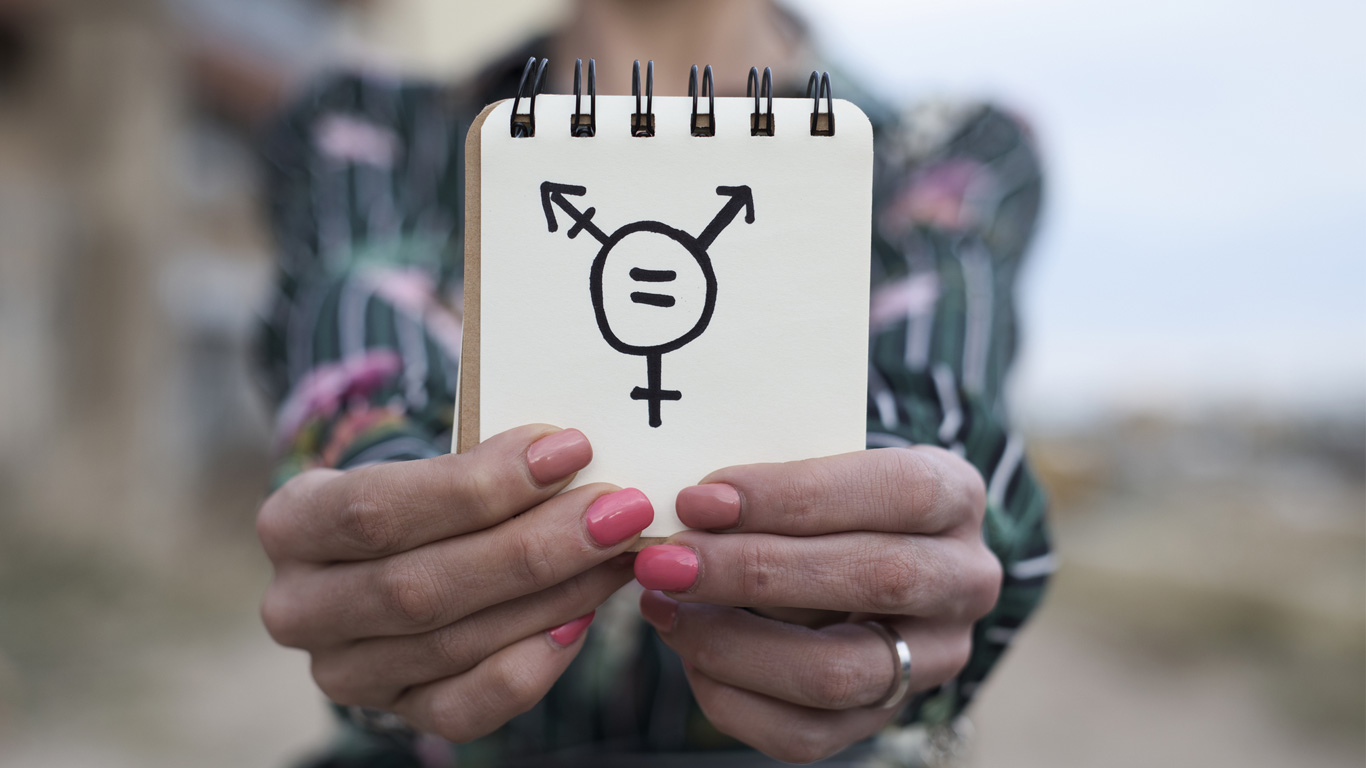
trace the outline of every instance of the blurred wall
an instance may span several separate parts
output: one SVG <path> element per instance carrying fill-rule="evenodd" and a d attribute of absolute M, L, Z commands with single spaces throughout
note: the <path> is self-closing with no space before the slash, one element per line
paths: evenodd
<path fill-rule="evenodd" d="M 549 30 L 563 19 L 568 10 L 567 0 L 521 0 L 493 3 L 451 2 L 447 0 L 392 0 L 376 1 L 353 3 L 348 24 L 355 48 L 360 55 L 385 62 L 404 71 L 429 76 L 458 77 L 532 33 Z"/>

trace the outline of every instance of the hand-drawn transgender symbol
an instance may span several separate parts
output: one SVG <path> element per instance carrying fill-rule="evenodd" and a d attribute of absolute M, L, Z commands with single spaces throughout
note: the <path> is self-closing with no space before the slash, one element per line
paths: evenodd
<path fill-rule="evenodd" d="M 578 210 L 564 197 L 586 195 L 586 187 L 546 182 L 541 185 L 541 198 L 550 233 L 559 230 L 553 207 L 557 204 L 575 223 L 567 232 L 570 239 L 585 231 L 602 245 L 590 269 L 589 291 L 599 330 L 610 346 L 623 354 L 645 356 L 647 363 L 647 386 L 633 388 L 630 398 L 648 402 L 650 427 L 661 427 L 660 402 L 681 400 L 681 392 L 661 388 L 661 359 L 664 353 L 675 351 L 703 334 L 712 317 L 717 297 L 717 282 L 707 249 L 743 209 L 746 223 L 754 222 L 754 201 L 749 186 L 719 186 L 716 193 L 731 198 L 698 237 L 656 221 L 639 221 L 628 224 L 607 235 L 591 221 L 597 209 Z M 657 288 L 659 284 L 674 283 L 675 293 L 619 290 L 616 286 L 631 284 L 613 279 L 605 286 L 604 274 L 610 271 L 613 275 L 629 267 L 628 277 L 643 288 Z M 641 268 L 640 263 L 658 266 L 661 259 L 668 259 L 668 266 L 685 266 L 682 277 L 676 269 Z M 668 316 L 644 315 L 634 305 L 652 308 L 647 313 L 679 307 Z M 641 338 L 642 329 L 634 321 L 644 320 L 643 328 L 653 329 L 654 338 Z M 610 304 L 617 319 L 615 329 L 607 317 Z M 704 298 L 700 306 L 686 295 L 674 294 L 699 294 Z M 677 258 L 680 246 L 691 260 Z M 662 319 L 665 330 L 659 338 Z"/>

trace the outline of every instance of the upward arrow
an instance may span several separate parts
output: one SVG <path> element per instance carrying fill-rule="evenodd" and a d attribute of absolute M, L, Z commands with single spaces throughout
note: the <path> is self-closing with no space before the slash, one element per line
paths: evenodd
<path fill-rule="evenodd" d="M 697 239 L 704 251 L 735 218 L 741 210 L 746 210 L 745 223 L 754 223 L 754 203 L 751 189 L 747 186 L 719 186 L 716 191 L 718 195 L 729 196 L 729 200 Z"/>
<path fill-rule="evenodd" d="M 582 231 L 586 231 L 601 243 L 606 244 L 608 236 L 591 221 L 596 211 L 592 206 L 582 213 L 566 199 L 564 195 L 581 196 L 586 194 L 586 188 L 582 186 L 558 184 L 547 181 L 541 185 L 541 197 L 549 231 L 553 233 L 558 230 L 558 225 L 554 212 L 554 205 L 561 207 L 575 223 L 567 233 L 572 240 Z"/>

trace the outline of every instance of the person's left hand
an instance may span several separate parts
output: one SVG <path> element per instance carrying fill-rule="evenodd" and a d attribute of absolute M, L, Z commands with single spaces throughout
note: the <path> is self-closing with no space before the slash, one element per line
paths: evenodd
<path fill-rule="evenodd" d="M 807 763 L 830 755 L 878 731 L 898 710 L 874 707 L 900 682 L 893 651 L 884 637 L 861 622 L 882 618 L 905 640 L 912 654 L 910 693 L 929 689 L 954 677 L 969 660 L 972 625 L 995 605 L 1001 582 L 1001 564 L 982 541 L 985 489 L 977 469 L 950 452 L 930 447 L 873 450 L 799 462 L 740 466 L 719 470 L 677 496 L 678 517 L 694 530 L 672 536 L 667 544 L 648 547 L 637 556 L 634 573 L 644 588 L 640 611 L 684 661 L 692 688 L 702 710 L 718 729 L 780 760 Z M 791 615 L 794 608 L 837 612 L 825 626 L 814 629 L 727 605 L 754 608 L 776 615 Z"/>

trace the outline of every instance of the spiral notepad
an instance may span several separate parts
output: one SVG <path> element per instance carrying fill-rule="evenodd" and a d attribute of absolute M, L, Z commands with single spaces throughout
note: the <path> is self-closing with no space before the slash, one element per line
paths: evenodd
<path fill-rule="evenodd" d="M 871 126 L 857 106 L 830 97 L 828 81 L 812 80 L 812 99 L 773 99 L 752 72 L 752 98 L 714 98 L 708 69 L 700 79 L 694 69 L 692 97 L 652 97 L 649 81 L 632 96 L 600 96 L 579 86 L 577 95 L 537 95 L 545 61 L 538 72 L 529 61 L 521 97 L 489 105 L 467 136 L 465 334 L 455 448 L 460 452 L 512 426 L 541 422 L 583 430 L 594 446 L 594 460 L 574 484 L 602 481 L 644 490 L 657 511 L 646 538 L 666 537 L 682 528 L 673 512 L 675 493 L 717 469 L 734 464 L 796 460 L 863 449 L 865 437 L 872 148 Z"/>

